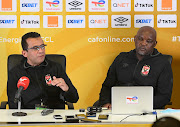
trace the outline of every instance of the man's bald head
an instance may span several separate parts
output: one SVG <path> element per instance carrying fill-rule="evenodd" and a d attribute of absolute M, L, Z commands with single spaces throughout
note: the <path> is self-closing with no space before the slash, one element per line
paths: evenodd
<path fill-rule="evenodd" d="M 138 30 L 137 35 L 141 34 L 143 32 L 148 32 L 152 33 L 155 38 L 156 41 L 157 34 L 155 29 L 149 26 L 144 26 L 142 27 Z"/>
<path fill-rule="evenodd" d="M 155 46 L 156 46 L 157 43 L 156 38 L 156 33 L 155 29 L 149 26 L 145 26 L 141 27 L 138 31 L 136 36 L 135 34 L 135 40 L 136 54 L 139 59 L 141 59 L 146 55 L 152 54 Z"/>

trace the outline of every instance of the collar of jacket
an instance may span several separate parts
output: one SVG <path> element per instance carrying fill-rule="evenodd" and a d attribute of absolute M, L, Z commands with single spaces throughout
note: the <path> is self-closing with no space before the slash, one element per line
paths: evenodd
<path fill-rule="evenodd" d="M 158 56 L 162 53 L 158 52 L 159 51 L 155 48 L 154 47 L 153 53 L 148 55 L 145 55 L 143 59 L 143 60 L 147 59 Z M 136 49 L 132 50 L 129 52 L 129 56 L 130 58 L 134 58 L 137 59 L 136 54 L 136 50 L 134 50 Z"/>
<path fill-rule="evenodd" d="M 27 58 L 24 62 L 24 65 L 23 66 L 25 69 L 37 67 L 46 66 L 48 65 L 48 61 L 46 59 L 45 57 L 45 59 L 40 65 L 36 66 L 31 66 L 31 65 L 27 63 Z"/>

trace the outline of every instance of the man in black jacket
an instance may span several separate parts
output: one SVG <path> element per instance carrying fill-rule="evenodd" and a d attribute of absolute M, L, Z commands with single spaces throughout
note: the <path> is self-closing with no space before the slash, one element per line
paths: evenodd
<path fill-rule="evenodd" d="M 106 78 L 102 86 L 102 88 L 100 94 L 99 104 L 104 107 L 111 109 L 111 87 L 116 86 L 152 86 L 154 90 L 154 101 L 153 108 L 156 109 L 163 108 L 170 101 L 171 97 L 173 84 L 172 80 L 173 78 L 172 71 L 170 63 L 165 56 L 158 52 L 159 51 L 153 47 L 155 47 L 157 43 L 156 38 L 156 32 L 153 28 L 148 26 L 144 26 L 139 29 L 136 36 L 134 37 L 135 45 L 135 49 L 129 52 L 123 52 L 118 55 L 110 67 Z"/>
<path fill-rule="evenodd" d="M 38 104 L 42 104 L 54 109 L 64 109 L 65 105 L 64 101 L 69 101 L 67 102 L 75 103 L 77 102 L 79 98 L 78 93 L 76 89 L 68 77 L 66 73 L 60 64 L 51 61 L 45 58 L 45 45 L 39 33 L 33 32 L 31 32 L 24 35 L 23 35 L 21 43 L 23 48 L 22 55 L 25 57 L 18 66 L 14 67 L 10 72 L 8 76 L 7 90 L 9 109 L 13 109 L 17 108 L 17 103 L 14 103 L 14 100 L 17 89 L 17 83 L 19 79 L 23 76 L 25 76 L 29 78 L 30 79 L 30 83 L 27 89 L 22 92 L 21 99 L 22 106 L 21 107 L 25 109 L 35 109 L 35 105 Z"/>

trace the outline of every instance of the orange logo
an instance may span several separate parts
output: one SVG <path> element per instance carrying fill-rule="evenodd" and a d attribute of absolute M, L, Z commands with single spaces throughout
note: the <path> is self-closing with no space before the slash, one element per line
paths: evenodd
<path fill-rule="evenodd" d="M 48 16 L 48 27 L 58 27 L 58 16 Z"/>
<path fill-rule="evenodd" d="M 12 0 L 2 0 L 2 4 L 1 2 L 2 6 L 2 11 L 11 11 L 12 9 Z"/>
<path fill-rule="evenodd" d="M 172 10 L 172 0 L 162 0 L 162 10 Z"/>

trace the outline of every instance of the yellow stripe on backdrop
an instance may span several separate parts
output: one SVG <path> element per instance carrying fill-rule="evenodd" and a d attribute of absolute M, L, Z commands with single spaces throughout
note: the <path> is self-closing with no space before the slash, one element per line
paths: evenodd
<path fill-rule="evenodd" d="M 180 77 L 180 66 L 179 68 L 180 60 L 180 42 L 178 36 L 180 36 L 180 30 L 179 21 L 180 11 L 179 13 L 180 4 L 177 0 L 177 11 L 169 12 L 168 11 L 162 12 L 157 12 L 157 0 L 154 0 L 154 12 L 134 12 L 134 0 L 131 0 L 131 12 L 111 12 L 111 0 L 108 1 L 108 12 L 88 12 L 88 0 L 86 0 L 85 12 L 66 12 L 65 0 L 63 0 L 63 12 L 43 12 L 43 0 L 40 0 L 40 12 L 20 12 L 20 0 L 17 0 L 17 12 L 0 12 L 0 15 L 17 15 L 17 28 L 0 28 L 0 84 L 0 101 L 7 100 L 6 92 L 7 82 L 7 59 L 8 55 L 13 54 L 20 54 L 22 49 L 21 50 L 21 45 L 18 39 L 24 34 L 31 31 L 35 31 L 40 33 L 42 37 L 47 37 L 45 38 L 47 46 L 46 53 L 49 54 L 64 54 L 67 59 L 67 73 L 75 86 L 78 90 L 80 98 L 78 102 L 75 106 L 76 109 L 82 108 L 86 108 L 94 103 L 98 99 L 100 90 L 103 82 L 105 78 L 109 67 L 115 58 L 120 52 L 129 51 L 134 48 L 134 43 L 132 39 L 137 32 L 138 28 L 134 28 L 134 15 L 154 15 L 154 27 L 157 31 L 157 40 L 158 42 L 157 47 L 159 51 L 165 54 L 169 54 L 173 56 L 173 61 L 172 65 L 174 77 L 174 85 L 172 99 L 173 105 L 170 107 L 176 108 L 180 108 L 180 103 L 178 100 L 180 96 L 178 89 L 180 89 Z M 161 15 L 163 14 L 176 14 L 178 23 L 177 24 L 177 28 L 157 28 L 157 15 Z M 40 15 L 40 28 L 20 28 L 20 15 Z M 43 15 L 63 15 L 63 28 L 43 28 Z M 111 28 L 111 15 L 131 15 L 131 28 Z M 89 15 L 108 15 L 108 28 L 89 28 L 88 20 Z M 66 15 L 85 15 L 85 28 L 66 28 Z M 122 39 L 124 38 L 126 42 L 116 42 L 118 38 Z M 7 38 L 17 38 L 12 42 L 8 42 Z M 6 42 L 2 42 L 2 38 L 6 38 Z M 173 37 L 177 39 L 172 41 Z"/>

